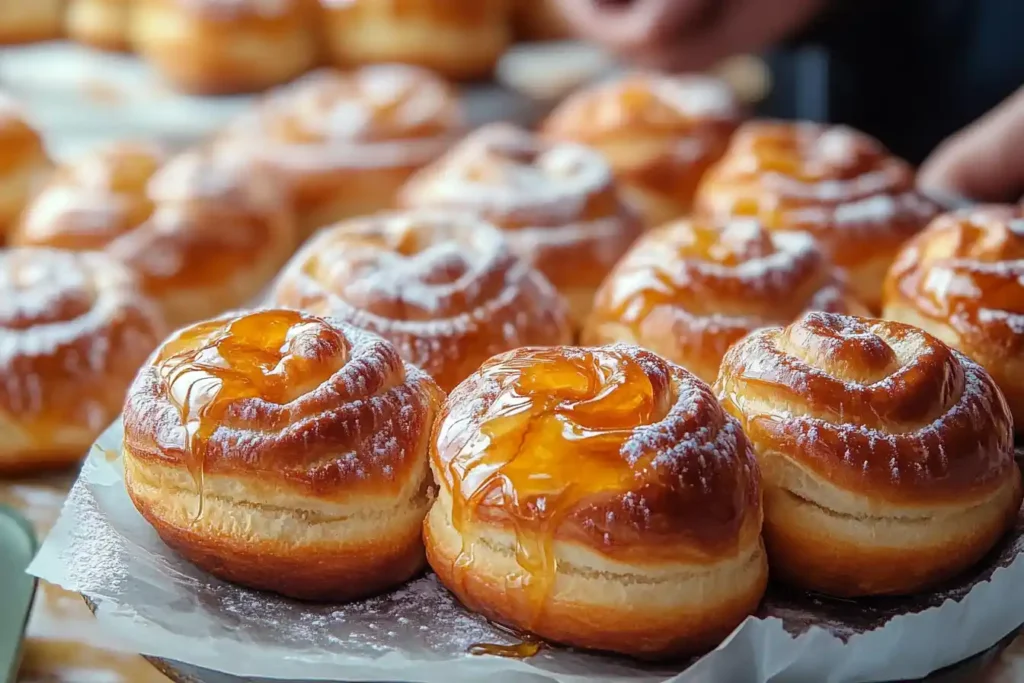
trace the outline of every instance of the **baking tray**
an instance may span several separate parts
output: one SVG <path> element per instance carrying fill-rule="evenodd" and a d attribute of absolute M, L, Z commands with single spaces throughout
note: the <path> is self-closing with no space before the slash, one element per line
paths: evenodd
<path fill-rule="evenodd" d="M 36 537 L 28 522 L 11 508 L 0 506 L 0 682 L 11 683 L 16 680 L 23 639 L 37 584 L 36 578 L 26 574 L 25 570 L 37 549 Z"/>

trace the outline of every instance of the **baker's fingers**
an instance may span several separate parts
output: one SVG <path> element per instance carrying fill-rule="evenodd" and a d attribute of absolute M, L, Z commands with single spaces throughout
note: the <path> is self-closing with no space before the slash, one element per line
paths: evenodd
<path fill-rule="evenodd" d="M 633 52 L 663 45 L 671 45 L 680 32 L 685 31 L 688 24 L 698 19 L 716 0 L 559 0 L 560 9 L 579 35 L 628 56 Z"/>
<path fill-rule="evenodd" d="M 970 126 L 943 142 L 924 164 L 919 174 L 919 184 L 923 190 L 943 195 L 959 196 L 979 201 L 999 202 L 1019 200 L 1024 193 L 1024 87 L 996 108 Z"/>

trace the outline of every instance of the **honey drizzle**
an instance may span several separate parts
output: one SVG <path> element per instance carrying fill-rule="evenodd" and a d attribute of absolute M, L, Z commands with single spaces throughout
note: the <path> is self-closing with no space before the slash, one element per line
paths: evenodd
<path fill-rule="evenodd" d="M 473 565 L 475 549 L 468 536 L 472 512 L 496 504 L 509 516 L 516 540 L 515 559 L 521 571 L 506 577 L 506 587 L 524 595 L 529 623 L 538 622 L 554 589 L 558 566 L 553 544 L 561 523 L 596 496 L 609 496 L 628 491 L 650 463 L 643 460 L 631 465 L 619 452 L 637 425 L 655 422 L 668 411 L 667 392 L 657 393 L 644 369 L 634 359 L 605 350 L 584 352 L 564 358 L 559 350 L 537 349 L 530 354 L 484 369 L 495 374 L 504 389 L 491 407 L 480 428 L 481 439 L 469 444 L 447 464 L 453 494 L 452 521 L 462 538 L 462 546 L 451 571 L 464 588 L 467 570 Z"/>

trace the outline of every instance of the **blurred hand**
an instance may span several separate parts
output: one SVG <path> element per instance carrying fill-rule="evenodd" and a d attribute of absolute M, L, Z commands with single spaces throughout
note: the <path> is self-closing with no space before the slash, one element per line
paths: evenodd
<path fill-rule="evenodd" d="M 702 70 L 734 54 L 756 52 L 786 37 L 806 23 L 827 0 L 558 0 L 563 13 L 580 35 L 612 50 L 628 61 L 644 67 L 680 71 Z"/>
<path fill-rule="evenodd" d="M 943 142 L 924 164 L 919 175 L 919 186 L 937 195 L 991 202 L 1018 201 L 1024 194 L 1024 87 L 996 108 L 970 126 Z"/>

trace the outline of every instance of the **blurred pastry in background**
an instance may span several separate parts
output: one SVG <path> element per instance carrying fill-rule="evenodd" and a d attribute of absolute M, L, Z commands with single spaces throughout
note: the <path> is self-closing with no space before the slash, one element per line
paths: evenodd
<path fill-rule="evenodd" d="M 570 24 L 558 7 L 558 0 L 512 0 L 512 13 L 514 32 L 517 39 L 525 41 L 548 41 L 566 39 L 572 37 L 572 29 Z"/>
<path fill-rule="evenodd" d="M 803 231 L 812 234 L 829 257 L 845 273 L 854 294 L 874 312 L 880 311 L 884 277 L 902 244 L 922 229 L 936 213 L 938 208 L 915 189 L 915 170 L 904 161 L 893 156 L 878 140 L 851 128 L 804 122 L 754 122 L 743 125 L 733 138 L 725 157 L 706 175 L 697 194 L 696 211 L 722 219 L 731 216 L 755 216 L 770 230 Z"/>
<path fill-rule="evenodd" d="M 129 49 L 130 11 L 136 0 L 69 0 L 66 18 L 66 33 L 69 38 L 83 44 L 103 50 L 120 51 Z"/>
<path fill-rule="evenodd" d="M 1024 435 L 1024 210 L 1021 206 L 991 205 L 963 210 L 938 217 L 921 233 L 905 245 L 889 272 L 885 286 L 883 316 L 922 328 L 974 359 L 992 375 L 1008 401 L 1017 434 Z"/>
<path fill-rule="evenodd" d="M 600 153 L 578 144 L 545 141 L 527 131 L 508 124 L 493 124 L 474 131 L 447 154 L 412 177 L 400 196 L 400 204 L 412 208 L 448 208 L 476 213 L 504 230 L 514 249 L 542 272 L 566 298 L 575 327 L 581 326 L 592 305 L 594 293 L 611 268 L 643 230 L 639 218 L 622 199 L 609 166 Z"/>
<path fill-rule="evenodd" d="M 463 116 L 458 95 L 448 83 L 430 71 L 412 66 L 384 63 L 348 71 L 320 70 L 267 96 L 255 109 L 226 130 L 216 144 L 232 147 L 235 153 L 254 156 L 276 170 L 285 180 L 292 195 L 293 204 L 302 235 L 308 235 L 318 228 L 345 219 L 393 207 L 396 193 L 414 171 L 440 156 L 463 131 Z"/>
<path fill-rule="evenodd" d="M 42 248 L 16 248 L 0 252 L 0 366 L 4 375 L 0 387 L 0 475 L 71 465 L 82 458 L 98 435 L 119 413 L 133 376 L 166 332 L 156 305 L 141 294 L 137 282 L 128 269 L 103 253 L 78 253 Z"/>
<path fill-rule="evenodd" d="M 24 111 L 14 100 L 0 92 L 0 241 L 4 240 L 31 196 L 44 181 L 51 168 L 42 138 L 28 122 Z"/>
<path fill-rule="evenodd" d="M 620 261 L 600 289 L 582 337 L 583 344 L 596 345 L 618 342 L 635 343 L 679 364 L 708 383 L 715 382 L 722 359 L 729 347 L 756 328 L 790 323 L 806 310 L 867 315 L 866 308 L 849 295 L 830 262 L 806 233 L 769 232 L 754 219 L 732 219 L 721 225 L 699 219 L 684 219 L 659 227 L 645 234 Z"/>
<path fill-rule="evenodd" d="M 65 0 L 0 0 L 0 44 L 17 44 L 56 39 L 62 37 L 63 29 Z"/>
<path fill-rule="evenodd" d="M 501 231 L 475 216 L 443 211 L 423 211 L 380 215 L 347 221 L 322 231 L 299 252 L 281 275 L 270 298 L 272 303 L 339 319 L 380 335 L 392 342 L 406 360 L 429 373 L 448 392 L 494 354 L 525 346 L 546 346 L 572 343 L 567 306 L 543 276 L 514 254 Z"/>
<path fill-rule="evenodd" d="M 324 10 L 323 26 L 325 47 L 333 64 L 344 67 L 385 62 L 401 62 L 430 68 L 450 78 L 462 80 L 489 77 L 511 40 L 510 0 L 320 0 Z"/>
<path fill-rule="evenodd" d="M 199 323 L 172 335 L 140 370 L 125 402 L 123 451 L 127 492 L 140 512 L 170 547 L 204 570 L 238 584 L 301 599 L 324 601 L 353 600 L 396 587 L 421 571 L 425 560 L 421 528 L 434 494 L 427 456 L 431 426 L 445 395 L 424 372 L 401 360 L 394 346 L 377 336 L 347 324 L 290 310 L 258 310 Z"/>
<path fill-rule="evenodd" d="M 637 73 L 585 88 L 571 95 L 555 109 L 542 126 L 543 134 L 553 139 L 574 141 L 597 149 L 608 159 L 628 199 L 640 212 L 649 228 L 690 213 L 699 181 L 711 165 L 720 158 L 741 118 L 741 106 L 732 90 L 724 81 L 708 76 L 677 76 Z"/>
<path fill-rule="evenodd" d="M 314 66 L 320 56 L 316 32 L 316 7 L 307 0 L 135 0 L 131 15 L 131 39 L 133 48 L 173 86 L 190 94 L 222 94 L 258 91 L 291 80 Z"/>
<path fill-rule="evenodd" d="M 61 169 L 28 208 L 14 238 L 17 244 L 58 246 L 69 249 L 103 249 L 128 265 L 138 274 L 142 290 L 159 302 L 166 319 L 174 328 L 251 302 L 289 258 L 297 242 L 296 227 L 285 194 L 274 173 L 243 158 L 201 151 L 187 152 L 162 165 L 165 157 L 159 147 L 138 143 L 116 143 Z"/>

